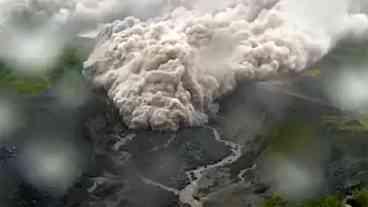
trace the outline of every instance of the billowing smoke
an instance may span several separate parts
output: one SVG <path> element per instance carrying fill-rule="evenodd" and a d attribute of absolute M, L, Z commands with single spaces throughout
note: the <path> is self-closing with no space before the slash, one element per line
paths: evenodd
<path fill-rule="evenodd" d="M 149 128 L 163 130 L 167 129 L 175 130 L 181 127 L 201 125 L 208 121 L 208 114 L 215 111 L 217 99 L 234 90 L 242 80 L 266 80 L 287 75 L 299 73 L 318 61 L 340 42 L 352 39 L 364 39 L 368 29 L 368 18 L 358 10 L 356 5 L 347 0 L 328 1 L 312 0 L 299 1 L 293 0 L 235 0 L 211 1 L 207 0 L 193 1 L 172 0 L 168 7 L 173 10 L 160 17 L 143 21 L 132 16 L 122 21 L 117 21 L 105 27 L 98 37 L 98 44 L 85 65 L 85 74 L 98 86 L 106 89 L 110 98 L 119 110 L 125 123 L 131 128 Z"/>
<path fill-rule="evenodd" d="M 109 21 L 123 18 L 130 14 L 142 18 L 146 18 L 158 15 L 161 10 L 164 6 L 163 0 L 140 0 L 136 1 L 130 0 L 123 1 L 115 0 L 70 0 L 66 1 L 62 0 L 0 0 L 0 15 L 1 19 L 0 24 L 5 25 L 11 23 L 19 23 L 23 24 L 28 23 L 34 23 L 31 26 L 46 24 L 53 27 L 63 25 L 67 25 L 67 27 L 73 27 L 78 30 L 82 30 L 89 26 L 105 23 Z M 148 12 L 151 8 L 152 12 Z M 28 22 L 24 22 L 25 19 Z"/>
<path fill-rule="evenodd" d="M 157 15 L 163 8 L 162 0 L 140 0 L 136 1 L 130 0 L 126 0 L 122 1 L 118 0 L 0 0 L 0 36 L 1 40 L 0 49 L 0 59 L 20 70 L 19 72 L 33 73 L 36 72 L 42 72 L 54 65 L 60 56 L 65 45 L 77 35 L 89 34 L 98 29 L 99 25 L 109 22 L 116 19 L 122 19 L 128 15 L 138 16 L 141 18 L 147 18 Z M 153 12 L 146 12 L 149 10 Z"/>

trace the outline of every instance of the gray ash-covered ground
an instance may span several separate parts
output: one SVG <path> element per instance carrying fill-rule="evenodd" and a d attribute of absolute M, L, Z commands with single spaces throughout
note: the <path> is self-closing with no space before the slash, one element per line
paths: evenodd
<path fill-rule="evenodd" d="M 279 181 L 271 175 L 266 173 L 272 170 L 267 166 L 274 153 L 285 153 L 285 156 L 291 156 L 301 163 L 312 167 L 316 165 L 323 166 L 322 172 L 326 188 L 322 189 L 316 188 L 312 195 L 326 195 L 339 191 L 343 191 L 357 184 L 363 184 L 366 179 L 364 162 L 366 163 L 364 148 L 368 144 L 364 137 L 365 133 L 360 134 L 361 138 L 356 134 L 350 134 L 350 139 L 329 127 L 322 127 L 314 130 L 319 134 L 307 141 L 303 138 L 293 138 L 300 141 L 289 141 L 284 137 L 277 137 L 272 133 L 275 128 L 299 127 L 289 123 L 302 121 L 301 125 L 311 123 L 320 123 L 323 115 L 337 114 L 341 115 L 336 108 L 311 101 L 276 90 L 271 90 L 251 83 L 244 85 L 237 91 L 226 99 L 220 112 L 211 122 L 209 126 L 216 128 L 225 139 L 243 146 L 242 151 L 243 155 L 233 163 L 210 169 L 204 173 L 193 196 L 197 200 L 201 200 L 204 206 L 241 206 L 248 205 L 256 207 L 265 199 L 278 192 Z M 75 206 L 160 206 L 183 206 L 176 192 L 184 189 L 189 181 L 185 172 L 220 161 L 230 154 L 229 148 L 225 145 L 216 141 L 209 127 L 185 129 L 175 132 L 132 131 L 123 126 L 113 109 L 107 105 L 102 110 L 91 118 L 87 124 L 88 134 L 94 144 L 95 158 L 95 165 L 93 173 L 89 177 L 87 200 L 81 200 L 83 204 Z M 153 185 L 144 181 L 147 179 L 163 186 Z M 318 149 L 326 153 L 318 157 Z M 272 96 L 274 103 L 265 102 Z M 297 129 L 296 133 L 309 132 Z M 337 141 L 346 138 L 346 143 Z M 361 149 L 359 153 L 351 148 Z"/>
<path fill-rule="evenodd" d="M 94 144 L 95 154 L 95 165 L 92 179 L 94 182 L 90 189 L 91 193 L 90 198 L 92 205 L 96 205 L 119 206 L 119 203 L 125 203 L 129 206 L 172 206 L 178 205 L 178 199 L 175 194 L 164 190 L 152 185 L 145 183 L 143 179 L 150 179 L 170 188 L 181 190 L 190 182 L 185 172 L 199 167 L 212 164 L 219 161 L 230 154 L 230 149 L 221 143 L 217 142 L 211 129 L 207 128 L 190 128 L 175 132 L 132 131 L 125 128 L 121 123 L 115 113 L 108 110 L 97 114 L 88 122 L 87 127 L 89 136 Z M 123 139 L 127 139 L 125 143 Z"/>
<path fill-rule="evenodd" d="M 223 138 L 243 146 L 242 151 L 243 155 L 233 163 L 210 169 L 204 173 L 193 196 L 202 201 L 204 206 L 243 206 L 247 204 L 255 207 L 278 190 L 273 185 L 278 185 L 269 174 L 264 176 L 264 171 L 270 171 L 266 164 L 270 154 L 277 152 L 296 158 L 301 163 L 308 163 L 312 166 L 316 163 L 324 166 L 323 172 L 327 188 L 317 194 L 321 195 L 344 190 L 354 186 L 364 184 L 367 180 L 366 167 L 368 162 L 365 149 L 368 144 L 365 132 L 353 133 L 329 126 L 317 129 L 319 135 L 310 142 L 305 140 L 293 142 L 286 137 L 272 135 L 274 128 L 298 127 L 298 124 L 288 126 L 290 121 L 299 120 L 303 126 L 319 122 L 322 114 L 340 114 L 333 108 L 286 94 L 279 91 L 269 90 L 253 84 L 246 84 L 224 101 L 219 115 L 211 121 L 210 126 L 216 128 Z M 229 147 L 217 141 L 210 127 L 182 129 L 178 132 L 129 131 L 120 121 L 114 110 L 103 98 L 91 101 L 92 105 L 82 107 L 84 116 L 74 122 L 79 129 L 74 132 L 84 139 L 83 143 L 91 142 L 93 151 L 91 161 L 86 167 L 80 179 L 76 180 L 74 185 L 64 196 L 55 196 L 40 190 L 21 179 L 14 179 L 17 187 L 8 194 L 13 202 L 9 206 L 36 207 L 89 207 L 112 207 L 129 206 L 146 207 L 185 206 L 180 200 L 178 195 L 170 190 L 182 190 L 190 182 L 185 172 L 204 166 L 209 166 L 220 161 L 231 154 Z M 64 112 L 57 109 L 41 107 L 34 120 L 33 129 L 41 128 L 48 122 L 50 130 L 57 130 L 62 126 L 68 128 L 65 124 L 50 123 L 57 116 L 62 123 L 67 119 L 73 125 L 68 116 L 61 118 L 56 114 Z M 5 168 L 10 170 L 14 154 L 4 150 Z M 313 157 L 317 145 L 329 154 L 322 157 Z M 168 189 L 145 182 L 145 178 L 159 183 Z M 308 131 L 297 131 L 293 134 L 291 129 L 290 136 L 296 133 L 308 133 Z M 274 100 L 272 104 L 264 101 L 270 97 Z M 44 111 L 46 118 L 40 118 L 40 111 Z M 54 111 L 54 118 L 49 114 Z M 14 149 L 9 144 L 7 149 Z M 14 145 L 20 145 L 15 141 Z"/>

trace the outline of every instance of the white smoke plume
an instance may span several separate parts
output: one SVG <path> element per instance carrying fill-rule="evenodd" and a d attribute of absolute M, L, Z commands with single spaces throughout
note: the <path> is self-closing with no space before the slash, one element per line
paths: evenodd
<path fill-rule="evenodd" d="M 30 73 L 39 72 L 49 68 L 57 62 L 65 45 L 78 34 L 83 34 L 97 29 L 100 24 L 106 23 L 116 19 L 122 19 L 128 15 L 138 16 L 142 18 L 147 18 L 156 15 L 160 12 L 162 4 L 161 0 L 90 0 L 0 0 L 0 59 L 12 65 L 22 72 Z M 153 12 L 147 12 L 150 8 Z"/>
<path fill-rule="evenodd" d="M 57 25 L 62 25 L 84 27 L 87 25 L 96 25 L 101 23 L 105 23 L 112 20 L 124 18 L 128 15 L 132 15 L 144 18 L 157 15 L 164 5 L 163 0 L 127 0 L 123 1 L 117 0 L 41 0 L 0 0 L 0 15 L 1 19 L 0 23 L 3 25 L 12 22 L 16 21 L 22 18 L 26 18 L 30 21 L 34 21 L 34 23 L 38 24 L 42 23 L 54 26 Z M 154 11 L 149 12 L 149 9 L 157 9 Z"/>
<path fill-rule="evenodd" d="M 174 9 L 161 17 L 144 21 L 134 17 L 127 18 L 123 21 L 116 21 L 108 26 L 99 34 L 97 46 L 85 65 L 85 74 L 98 86 L 106 89 L 110 98 L 119 110 L 125 123 L 131 128 L 149 128 L 161 130 L 176 130 L 180 127 L 201 125 L 207 122 L 208 117 L 217 99 L 230 92 L 243 80 L 265 80 L 301 72 L 324 57 L 336 44 L 348 38 L 364 39 L 368 29 L 368 17 L 362 13 L 352 13 L 353 5 L 347 0 L 328 1 L 312 0 L 223 0 L 211 1 L 207 0 L 191 1 L 171 0 L 168 4 Z"/>

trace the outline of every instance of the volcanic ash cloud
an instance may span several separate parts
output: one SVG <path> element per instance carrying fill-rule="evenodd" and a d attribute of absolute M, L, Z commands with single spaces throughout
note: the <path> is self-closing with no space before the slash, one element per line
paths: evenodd
<path fill-rule="evenodd" d="M 94 35 L 94 31 L 102 24 L 111 21 L 111 19 L 122 19 L 128 15 L 134 15 L 145 18 L 157 15 L 161 10 L 162 0 L 0 0 L 0 59 L 15 68 L 20 72 L 28 74 L 38 73 L 51 68 L 56 64 L 65 47 L 75 40 L 75 36 L 78 34 L 84 37 L 89 37 Z M 152 12 L 146 12 L 149 8 Z"/>
<path fill-rule="evenodd" d="M 288 74 L 296 74 L 322 58 L 341 37 L 342 34 L 351 34 L 351 27 L 346 31 L 340 27 L 332 28 L 313 24 L 313 30 L 297 24 L 304 23 L 309 19 L 302 18 L 298 19 L 295 13 L 290 12 L 290 8 L 295 9 L 292 1 L 274 0 L 228 0 L 208 7 L 205 0 L 194 3 L 188 1 L 180 7 L 181 1 L 171 1 L 178 5 L 173 11 L 161 17 L 144 21 L 131 17 L 107 25 L 99 35 L 97 46 L 85 64 L 85 75 L 98 87 L 106 89 L 108 95 L 119 111 L 125 123 L 131 128 L 150 128 L 160 130 L 176 130 L 181 127 L 195 126 L 205 124 L 208 120 L 208 114 L 213 111 L 217 99 L 233 90 L 239 82 L 246 80 L 265 80 Z M 355 16 L 346 14 L 344 22 L 355 23 Z M 366 16 L 359 16 L 359 21 L 366 23 Z"/>

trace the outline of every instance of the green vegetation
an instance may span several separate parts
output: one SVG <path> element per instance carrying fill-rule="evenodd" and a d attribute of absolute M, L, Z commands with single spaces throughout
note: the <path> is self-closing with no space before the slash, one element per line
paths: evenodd
<path fill-rule="evenodd" d="M 362 190 L 358 190 L 354 191 L 353 196 L 355 199 L 355 200 L 359 206 L 368 206 L 368 189 L 364 189 Z"/>
<path fill-rule="evenodd" d="M 307 201 L 307 202 L 303 204 L 299 204 L 300 207 L 344 207 L 343 201 L 342 197 L 335 195 L 331 196 L 328 196 L 315 201 Z"/>
<path fill-rule="evenodd" d="M 270 146 L 267 152 L 266 156 L 274 160 L 280 158 L 282 159 L 286 157 L 293 157 L 304 154 L 309 148 L 304 146 L 314 146 L 316 141 L 318 138 L 318 134 L 319 126 L 317 122 L 308 120 L 301 119 L 297 117 L 291 117 L 286 119 L 272 127 L 266 136 L 269 136 L 271 141 Z"/>
<path fill-rule="evenodd" d="M 49 87 L 50 82 L 49 81 L 46 77 L 40 76 L 34 77 L 26 76 L 22 76 L 14 73 L 13 71 L 3 64 L 1 65 L 0 66 L 0 88 L 4 89 L 5 88 L 14 89 L 20 93 L 32 94 L 36 94 Z"/>
<path fill-rule="evenodd" d="M 269 198 L 260 206 L 263 207 L 344 207 L 344 199 L 342 195 L 336 194 L 337 195 L 332 195 L 328 196 L 315 200 L 308 201 L 304 201 L 299 203 L 295 202 L 290 202 L 282 198 L 281 196 L 275 195 L 270 198 Z M 353 192 L 353 195 L 352 200 L 355 202 L 357 206 L 368 206 L 368 189 L 364 188 L 363 189 L 357 190 Z"/>
<path fill-rule="evenodd" d="M 291 202 L 285 201 L 282 197 L 278 196 L 274 196 L 268 199 L 263 203 L 262 207 L 344 207 L 343 203 L 343 199 L 341 196 L 335 195 L 333 196 L 328 196 L 317 200 L 309 201 L 305 201 L 301 203 Z"/>
<path fill-rule="evenodd" d="M 280 196 L 275 195 L 265 201 L 262 207 L 286 207 L 288 204 L 289 203 Z"/>
<path fill-rule="evenodd" d="M 318 67 L 314 67 L 316 68 L 312 68 L 305 70 L 304 74 L 303 72 L 304 76 L 305 76 L 313 78 L 319 78 L 321 76 L 321 72 L 322 73 L 320 68 Z"/>
<path fill-rule="evenodd" d="M 34 74 L 31 75 L 21 74 L 15 70 L 10 66 L 4 63 L 0 63 L 0 89 L 7 89 L 14 90 L 19 93 L 24 94 L 35 95 L 40 93 L 46 90 L 56 82 L 67 74 L 80 74 L 81 70 L 83 66 L 83 61 L 85 57 L 81 51 L 75 48 L 66 48 L 60 58 L 57 64 L 52 68 L 51 68 L 44 73 Z"/>
<path fill-rule="evenodd" d="M 359 117 L 341 116 L 333 115 L 329 115 L 331 116 L 327 116 L 323 117 L 323 124 L 328 127 L 339 131 L 348 132 L 353 132 L 357 133 L 362 132 L 368 132 L 368 116 L 366 115 L 360 115 Z"/>

